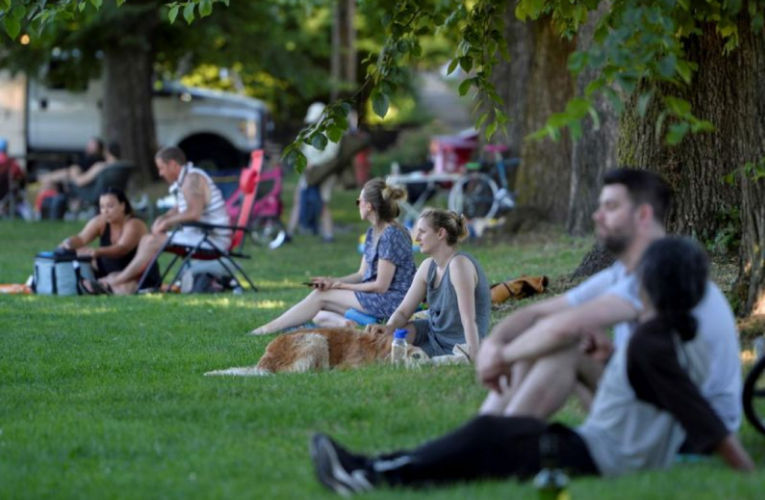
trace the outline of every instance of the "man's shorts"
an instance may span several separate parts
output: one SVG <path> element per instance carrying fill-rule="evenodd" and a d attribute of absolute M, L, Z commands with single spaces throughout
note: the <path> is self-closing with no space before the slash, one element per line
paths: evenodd
<path fill-rule="evenodd" d="M 172 236 L 171 240 L 172 244 L 183 246 L 195 247 L 204 237 L 205 233 L 197 228 L 185 227 L 174 233 L 168 233 L 168 237 Z M 230 235 L 222 235 L 213 233 L 207 238 L 219 249 L 225 251 L 229 249 L 231 242 Z M 212 246 L 207 242 L 205 242 L 199 247 L 205 249 L 212 249 Z"/>

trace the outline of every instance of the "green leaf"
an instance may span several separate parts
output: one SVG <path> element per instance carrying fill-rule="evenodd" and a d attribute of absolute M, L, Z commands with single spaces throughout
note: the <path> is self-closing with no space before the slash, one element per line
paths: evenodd
<path fill-rule="evenodd" d="M 588 98 L 592 97 L 592 94 L 596 91 L 600 89 L 604 86 L 605 82 L 602 78 L 598 78 L 598 79 L 591 81 L 587 86 L 585 90 L 585 96 Z"/>
<path fill-rule="evenodd" d="M 327 135 L 330 141 L 337 144 L 341 140 L 344 133 L 344 129 L 338 126 L 332 126 L 327 129 Z"/>
<path fill-rule="evenodd" d="M 660 61 L 657 68 L 659 73 L 663 78 L 668 79 L 672 78 L 674 76 L 677 64 L 677 59 L 676 54 L 670 53 Z"/>
<path fill-rule="evenodd" d="M 571 136 L 573 141 L 579 140 L 582 136 L 582 129 L 580 121 L 572 121 L 569 125 Z"/>
<path fill-rule="evenodd" d="M 638 97 L 637 109 L 640 117 L 645 117 L 646 113 L 652 97 L 652 92 L 648 92 L 641 94 L 639 98 Z"/>
<path fill-rule="evenodd" d="M 301 173 L 306 169 L 307 165 L 307 159 L 302 153 L 298 153 L 296 156 L 295 163 L 295 168 L 298 173 Z"/>
<path fill-rule="evenodd" d="M 695 120 L 691 125 L 691 132 L 695 133 L 702 132 L 712 132 L 716 130 L 716 128 L 713 123 L 707 120 Z"/>
<path fill-rule="evenodd" d="M 572 99 L 567 103 L 566 108 L 566 114 L 570 115 L 570 118 L 574 118 L 578 120 L 584 118 L 587 114 L 590 108 L 590 102 L 586 99 L 580 97 Z"/>
<path fill-rule="evenodd" d="M 186 4 L 186 5 L 183 10 L 183 14 L 184 18 L 189 26 L 195 18 L 194 11 L 196 4 L 190 2 L 190 3 Z"/>
<path fill-rule="evenodd" d="M 692 67 L 688 62 L 684 61 L 678 61 L 676 68 L 677 72 L 685 83 L 690 83 L 692 78 Z"/>
<path fill-rule="evenodd" d="M 587 63 L 588 56 L 586 52 L 577 52 L 572 53 L 569 57 L 568 62 L 568 67 L 569 71 L 575 75 L 581 72 L 585 67 Z"/>
<path fill-rule="evenodd" d="M 498 124 L 496 120 L 494 120 L 487 125 L 485 132 L 485 136 L 487 141 L 490 141 L 492 136 L 493 136 L 497 129 Z"/>
<path fill-rule="evenodd" d="M 4 25 L 6 33 L 11 39 L 15 40 L 19 34 L 21 29 L 21 26 L 19 22 L 11 17 L 5 17 L 4 21 Z"/>
<path fill-rule="evenodd" d="M 688 122 L 681 122 L 670 125 L 669 131 L 666 137 L 666 143 L 669 145 L 676 145 L 680 143 L 688 132 L 690 127 Z"/>
<path fill-rule="evenodd" d="M 326 147 L 328 143 L 328 140 L 326 136 L 320 133 L 318 133 L 312 137 L 311 141 L 311 145 L 316 149 L 323 151 Z"/>
<path fill-rule="evenodd" d="M 176 5 L 169 9 L 168 18 L 172 25 L 175 21 L 179 12 L 179 5 Z"/>
<path fill-rule="evenodd" d="M 473 58 L 469 56 L 464 56 L 459 58 L 459 64 L 465 73 L 469 73 L 472 69 L 473 65 Z"/>
<path fill-rule="evenodd" d="M 96 9 L 100 9 L 103 3 L 103 0 L 90 0 L 90 2 Z"/>
<path fill-rule="evenodd" d="M 455 57 L 449 64 L 449 68 L 446 68 L 446 73 L 447 75 L 451 75 L 457 67 L 457 66 L 460 62 L 459 58 Z"/>
<path fill-rule="evenodd" d="M 691 115 L 691 104 L 686 100 L 670 96 L 665 97 L 665 101 L 670 111 L 674 114 L 679 117 L 687 117 Z"/>
<path fill-rule="evenodd" d="M 590 116 L 593 123 L 593 131 L 597 132 L 600 128 L 600 120 L 599 115 L 595 108 L 590 108 L 589 113 Z"/>
<path fill-rule="evenodd" d="M 11 12 L 11 17 L 17 21 L 21 21 L 24 17 L 27 11 L 25 6 L 21 5 L 18 5 L 14 6 Z"/>
<path fill-rule="evenodd" d="M 199 5 L 199 12 L 201 17 L 206 17 L 212 14 L 213 8 L 212 4 L 212 0 L 201 0 L 200 4 Z"/>
<path fill-rule="evenodd" d="M 383 93 L 375 90 L 372 94 L 372 98 L 373 110 L 380 118 L 384 118 L 387 114 L 389 107 L 389 99 L 387 95 Z"/>
<path fill-rule="evenodd" d="M 3 10 L 8 11 L 11 7 L 11 0 L 0 0 L 0 8 L 1 6 Z"/>
<path fill-rule="evenodd" d="M 465 96 L 473 83 L 473 79 L 471 78 L 467 78 L 459 85 L 458 90 L 460 96 Z"/>
<path fill-rule="evenodd" d="M 489 113 L 487 112 L 483 112 L 480 116 L 476 123 L 475 127 L 480 130 L 484 123 L 487 119 L 489 115 Z"/>

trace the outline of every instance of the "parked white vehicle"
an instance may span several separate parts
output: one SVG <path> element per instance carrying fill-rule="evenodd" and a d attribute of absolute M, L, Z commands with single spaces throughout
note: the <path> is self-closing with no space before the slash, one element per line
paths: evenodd
<path fill-rule="evenodd" d="M 190 160 L 201 166 L 232 168 L 244 166 L 250 152 L 263 146 L 269 119 L 266 104 L 259 100 L 223 92 L 185 87 L 178 83 L 170 83 L 154 93 L 153 106 L 158 145 L 177 145 L 185 151 Z M 7 71 L 0 71 L 0 136 L 9 139 L 11 156 L 34 158 L 43 158 L 49 153 L 68 154 L 81 152 L 89 138 L 101 135 L 101 110 L 103 102 L 103 80 L 91 80 L 86 89 L 80 92 L 47 86 L 38 80 L 21 75 L 11 76 Z"/>

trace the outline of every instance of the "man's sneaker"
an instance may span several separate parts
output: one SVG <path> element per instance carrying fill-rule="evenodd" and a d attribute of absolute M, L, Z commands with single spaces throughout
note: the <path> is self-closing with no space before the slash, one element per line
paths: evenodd
<path fill-rule="evenodd" d="M 316 473 L 320 482 L 330 489 L 343 496 L 349 496 L 355 493 L 370 491 L 375 487 L 370 479 L 370 475 L 364 465 L 366 460 L 351 454 L 331 440 L 328 436 L 321 434 L 314 434 L 310 444 L 310 450 Z"/>

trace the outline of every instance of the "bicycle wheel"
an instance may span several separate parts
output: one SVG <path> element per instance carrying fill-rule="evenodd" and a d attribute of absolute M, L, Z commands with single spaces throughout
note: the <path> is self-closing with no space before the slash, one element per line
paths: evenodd
<path fill-rule="evenodd" d="M 459 214 L 464 214 L 468 219 L 479 218 L 491 218 L 495 216 L 498 210 L 497 195 L 498 187 L 492 178 L 482 173 L 471 173 L 466 175 L 456 182 L 450 191 L 448 204 L 449 208 Z"/>
<path fill-rule="evenodd" d="M 250 237 L 255 244 L 273 249 L 280 247 L 285 242 L 286 236 L 286 231 L 283 225 L 279 219 L 274 218 L 258 217 L 253 220 L 249 226 L 250 232 Z"/>
<path fill-rule="evenodd" d="M 765 434 L 765 357 L 761 357 L 755 364 L 746 377 L 742 394 L 744 413 L 749 421 L 760 433 Z"/>

